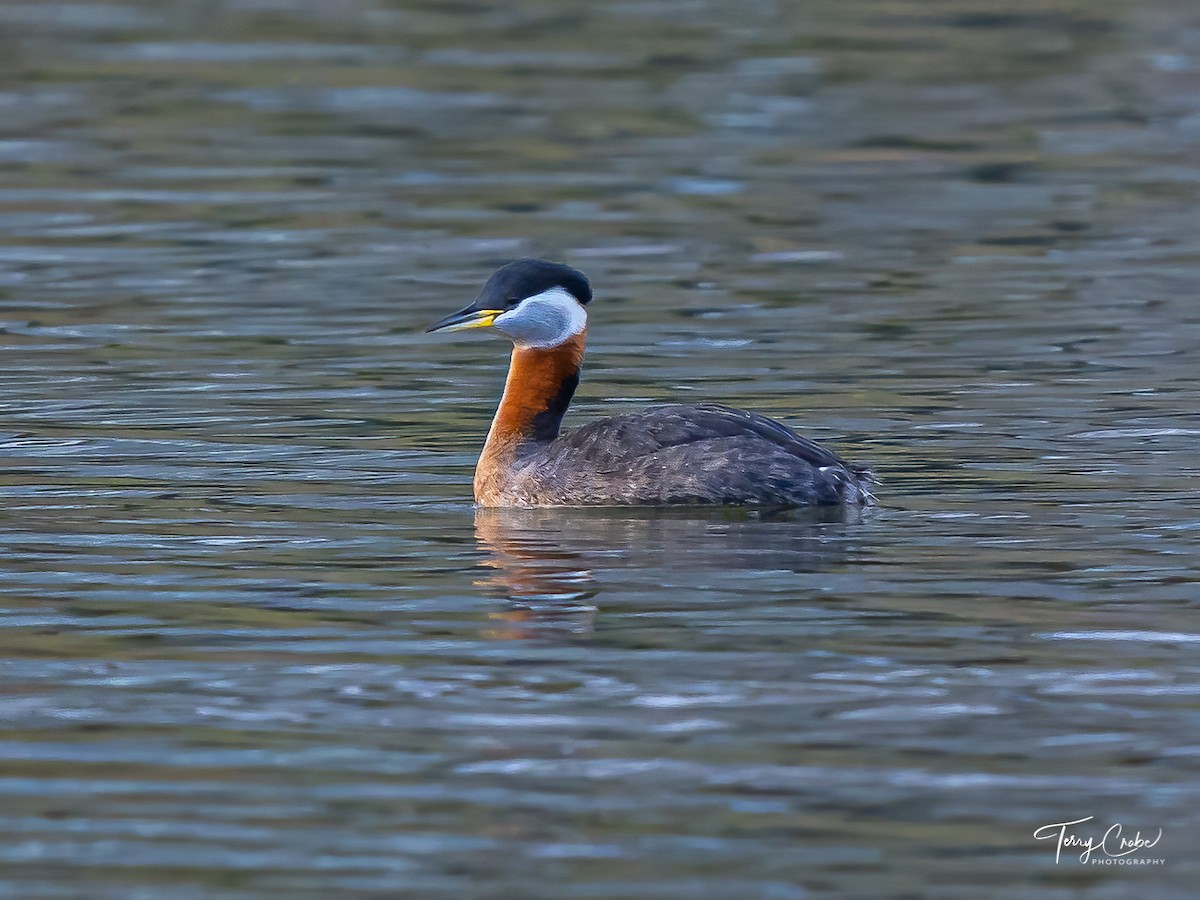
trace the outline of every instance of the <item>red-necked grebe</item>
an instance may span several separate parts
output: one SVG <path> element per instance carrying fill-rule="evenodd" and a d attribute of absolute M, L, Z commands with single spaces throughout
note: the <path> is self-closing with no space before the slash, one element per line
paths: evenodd
<path fill-rule="evenodd" d="M 588 279 L 573 267 L 544 260 L 519 259 L 495 271 L 472 304 L 430 326 L 429 332 L 490 328 L 509 338 L 514 345 L 504 392 L 476 468 L 474 483 L 475 502 L 484 507 L 507 507 L 755 504 L 786 507 L 870 504 L 871 475 L 770 418 L 714 404 L 656 406 L 637 413 L 608 417 L 560 435 L 560 424 L 578 384 L 585 347 L 587 310 L 592 294 Z"/>

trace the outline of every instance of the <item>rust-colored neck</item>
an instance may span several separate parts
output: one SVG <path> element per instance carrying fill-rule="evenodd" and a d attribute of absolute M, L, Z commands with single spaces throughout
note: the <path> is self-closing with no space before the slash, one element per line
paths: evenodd
<path fill-rule="evenodd" d="M 514 347 L 504 391 L 476 469 L 475 494 L 477 502 L 486 503 L 488 498 L 481 495 L 498 490 L 505 469 L 515 461 L 523 445 L 551 441 L 558 435 L 561 422 L 579 381 L 586 340 L 586 328 L 557 347 L 543 349 Z"/>

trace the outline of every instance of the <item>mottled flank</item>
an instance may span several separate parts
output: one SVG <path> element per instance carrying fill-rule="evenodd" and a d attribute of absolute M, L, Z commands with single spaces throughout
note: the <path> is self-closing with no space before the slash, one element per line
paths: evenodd
<path fill-rule="evenodd" d="M 518 448 L 504 475 L 505 484 L 487 499 L 489 505 L 542 506 L 569 505 L 687 505 L 706 504 L 794 506 L 871 504 L 872 475 L 866 469 L 851 465 L 824 448 L 764 416 L 712 404 L 659 406 L 632 414 L 601 419 L 548 441 L 527 443 Z"/>

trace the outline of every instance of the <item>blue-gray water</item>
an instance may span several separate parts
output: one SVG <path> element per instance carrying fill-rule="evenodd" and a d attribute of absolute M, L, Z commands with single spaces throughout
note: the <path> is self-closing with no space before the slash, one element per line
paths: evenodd
<path fill-rule="evenodd" d="M 0 316 L 4 551 L 0 592 L 0 898 L 427 898 L 1194 897 L 1200 782 L 1199 490 L 1200 18 L 1187 1 L 1025 0 L 986 10 L 966 0 L 830 3 L 637 0 L 625 3 L 7 2 L 0 4 Z M 596 285 L 590 354 L 573 421 L 662 400 L 713 399 L 774 415 L 879 471 L 881 507 L 859 517 L 472 510 L 469 475 L 503 378 L 503 344 L 421 336 L 422 326 L 467 302 L 494 265 L 530 253 L 580 265 Z M 1032 835 L 1042 825 L 1093 816 L 1079 833 L 1163 831 L 1149 867 L 1085 864 Z"/>

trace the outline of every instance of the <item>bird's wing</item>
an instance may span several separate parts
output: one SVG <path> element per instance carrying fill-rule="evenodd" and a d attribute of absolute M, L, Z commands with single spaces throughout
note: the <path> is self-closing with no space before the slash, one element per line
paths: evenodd
<path fill-rule="evenodd" d="M 563 450 L 581 455 L 599 468 L 625 465 L 631 460 L 669 448 L 715 439 L 732 437 L 759 438 L 818 468 L 832 466 L 855 470 L 833 453 L 778 422 L 764 416 L 715 404 L 665 405 L 630 414 L 611 417 L 593 422 L 560 436 L 555 442 Z"/>

